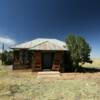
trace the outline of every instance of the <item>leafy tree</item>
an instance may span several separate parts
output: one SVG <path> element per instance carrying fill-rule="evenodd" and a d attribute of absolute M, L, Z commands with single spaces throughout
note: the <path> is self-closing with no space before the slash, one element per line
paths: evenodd
<path fill-rule="evenodd" d="M 91 49 L 89 45 L 84 38 L 80 36 L 76 36 L 72 34 L 69 34 L 67 38 L 66 37 L 66 42 L 68 47 L 70 51 L 71 57 L 73 64 L 73 65 L 76 69 L 76 71 L 79 65 L 79 63 L 84 64 L 86 62 L 91 63 L 92 61 L 90 59 L 90 55 Z"/>
<path fill-rule="evenodd" d="M 86 42 L 86 41 L 83 37 L 79 36 L 77 38 L 78 44 L 78 48 L 80 60 L 80 61 L 83 65 L 85 62 L 91 63 L 90 56 L 91 49 L 89 45 L 90 44 Z"/>
<path fill-rule="evenodd" d="M 2 54 L 2 64 L 8 65 L 12 64 L 13 60 L 13 56 L 12 51 L 9 51 L 9 52 L 5 50 Z"/>

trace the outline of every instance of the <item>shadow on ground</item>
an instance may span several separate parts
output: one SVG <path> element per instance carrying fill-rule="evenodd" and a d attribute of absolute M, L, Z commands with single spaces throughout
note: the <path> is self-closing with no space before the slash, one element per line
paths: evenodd
<path fill-rule="evenodd" d="M 93 67 L 89 68 L 91 67 L 80 67 L 75 71 L 75 68 L 69 69 L 71 68 L 67 68 L 65 72 L 78 72 L 79 74 L 79 72 L 82 73 L 93 73 L 100 72 L 100 68 Z"/>

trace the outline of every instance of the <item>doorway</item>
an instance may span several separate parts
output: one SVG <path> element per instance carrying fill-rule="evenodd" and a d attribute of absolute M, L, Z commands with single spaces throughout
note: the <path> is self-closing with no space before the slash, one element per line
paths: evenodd
<path fill-rule="evenodd" d="M 44 71 L 50 71 L 52 69 L 53 59 L 53 55 L 55 55 L 51 52 L 43 52 L 42 57 L 42 64 L 43 62 L 42 67 Z"/>

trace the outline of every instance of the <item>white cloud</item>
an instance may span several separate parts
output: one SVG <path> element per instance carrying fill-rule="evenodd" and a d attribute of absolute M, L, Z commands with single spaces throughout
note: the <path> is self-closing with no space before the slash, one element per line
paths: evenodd
<path fill-rule="evenodd" d="M 4 43 L 4 50 L 6 50 L 10 49 L 10 47 L 16 44 L 16 41 L 8 37 L 1 37 L 0 35 L 0 53 L 2 53 L 2 47 Z"/>
<path fill-rule="evenodd" d="M 6 37 L 0 37 L 0 44 L 3 44 L 4 42 L 4 44 L 9 46 L 17 44 L 16 43 L 16 41 L 10 38 Z"/>

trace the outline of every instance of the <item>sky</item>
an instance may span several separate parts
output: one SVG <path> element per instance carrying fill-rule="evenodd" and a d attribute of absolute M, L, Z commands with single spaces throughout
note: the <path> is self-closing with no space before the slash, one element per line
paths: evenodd
<path fill-rule="evenodd" d="M 90 45 L 92 49 L 91 56 L 92 57 L 96 57 L 100 58 L 100 0 L 0 0 L 0 49 L 2 48 L 2 44 L 4 43 L 6 47 L 4 48 L 7 48 L 13 45 L 17 44 L 34 39 L 39 38 L 54 38 L 59 39 L 64 41 L 67 36 L 70 33 L 74 33 L 72 34 L 83 36 Z"/>

